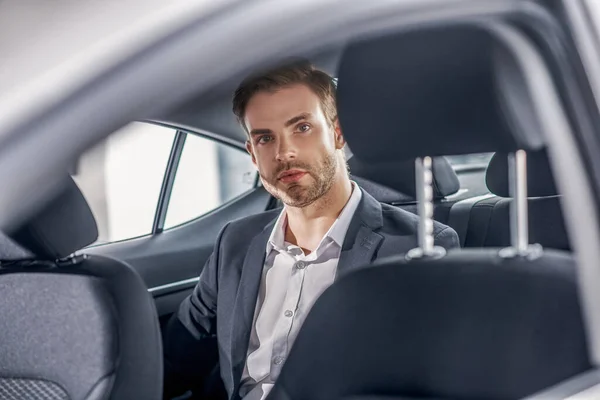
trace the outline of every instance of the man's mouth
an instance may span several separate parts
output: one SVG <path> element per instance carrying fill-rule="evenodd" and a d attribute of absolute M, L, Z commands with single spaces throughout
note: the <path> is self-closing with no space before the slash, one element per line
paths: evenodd
<path fill-rule="evenodd" d="M 295 182 L 299 181 L 303 176 L 307 174 L 307 173 L 308 172 L 300 170 L 293 169 L 282 172 L 278 176 L 278 180 L 279 180 L 284 183 L 288 183 Z"/>

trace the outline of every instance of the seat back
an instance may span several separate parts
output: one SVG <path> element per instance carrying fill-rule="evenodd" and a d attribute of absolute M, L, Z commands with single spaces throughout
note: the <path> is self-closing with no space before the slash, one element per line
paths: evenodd
<path fill-rule="evenodd" d="M 462 232 L 464 236 L 463 241 L 465 247 L 500 247 L 509 246 L 511 242 L 510 229 L 510 208 L 513 200 L 510 196 L 508 185 L 508 155 L 504 153 L 496 153 L 492 158 L 486 172 L 486 182 L 489 190 L 495 196 L 490 196 L 464 208 L 454 207 L 450 212 L 455 214 L 450 221 L 467 220 L 467 230 Z M 560 197 L 555 186 L 546 151 L 528 152 L 527 162 L 528 180 L 528 197 L 529 231 L 530 243 L 537 243 L 546 248 L 570 251 L 571 249 L 561 209 Z"/>
<path fill-rule="evenodd" d="M 403 161 L 379 164 L 368 164 L 360 162 L 355 156 L 347 160 L 352 174 L 351 178 L 355 181 L 367 192 L 380 202 L 393 205 L 415 214 L 417 213 L 417 201 L 415 173 L 415 165 L 414 160 Z M 432 164 L 432 188 L 434 212 L 434 219 L 439 222 L 447 224 L 450 210 L 453 203 L 446 198 L 456 193 L 460 190 L 460 183 L 454 170 L 445 157 L 435 157 Z"/>
<path fill-rule="evenodd" d="M 74 251 L 93 242 L 97 237 L 97 228 L 89 207 L 75 183 L 69 178 L 59 196 L 28 221 L 7 234 L 12 240 L 33 254 L 33 258 L 7 260 L 5 254 L 0 269 L 0 290 L 3 294 L 0 312 L 0 398 L 46 399 L 162 399 L 162 351 L 158 321 L 154 304 L 143 281 L 135 271 L 122 262 L 99 256 L 71 255 Z"/>
<path fill-rule="evenodd" d="M 519 399 L 562 381 L 590 368 L 576 281 L 574 263 L 569 254 L 550 250 L 533 262 L 524 258 L 502 259 L 495 250 L 478 250 L 450 253 L 442 260 L 415 260 L 409 263 L 403 259 L 389 260 L 346 276 L 331 287 L 318 299 L 304 323 L 270 397 L 274 399 L 369 399 L 376 395 L 389 399 Z"/>
<path fill-rule="evenodd" d="M 376 199 L 380 202 L 397 205 L 415 203 L 417 195 L 415 188 L 416 184 L 415 175 L 415 160 L 408 160 L 374 164 L 361 162 L 357 157 L 351 157 L 348 161 L 348 165 L 352 174 L 352 178 Z M 458 177 L 449 162 L 443 157 L 435 157 L 432 163 L 432 192 L 434 200 L 438 202 L 446 197 L 456 193 L 460 188 Z"/>

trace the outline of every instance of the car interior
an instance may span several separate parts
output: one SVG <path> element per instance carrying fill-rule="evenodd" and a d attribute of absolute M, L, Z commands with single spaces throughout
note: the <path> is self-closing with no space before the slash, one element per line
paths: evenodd
<path fill-rule="evenodd" d="M 574 262 L 569 252 L 552 250 L 552 245 L 563 245 L 554 239 L 552 208 L 535 210 L 546 215 L 529 219 L 530 230 L 549 231 L 546 239 L 541 232 L 534 237 L 544 242 L 532 241 L 520 254 L 510 234 L 509 200 L 494 196 L 483 202 L 470 202 L 455 216 L 451 205 L 449 218 L 465 219 L 467 237 L 462 238 L 465 248 L 440 257 L 407 257 L 403 255 L 376 263 L 376 267 L 350 275 L 331 287 L 320 297 L 309 315 L 269 398 L 313 399 L 347 398 L 364 399 L 385 398 L 523 398 L 591 369 L 576 284 Z M 368 161 L 393 159 L 400 154 L 416 158 L 462 151 L 492 151 L 513 146 L 515 150 L 538 150 L 539 144 L 534 132 L 520 133 L 501 120 L 507 117 L 499 108 L 487 110 L 486 119 L 477 121 L 469 107 L 449 109 L 450 101 L 460 94 L 453 90 L 465 91 L 482 105 L 496 101 L 492 80 L 487 82 L 494 38 L 478 28 L 464 27 L 446 27 L 370 40 L 348 46 L 340 64 L 338 96 L 339 116 L 349 142 L 354 144 L 354 156 Z M 509 173 L 506 154 L 497 153 L 492 160 L 486 174 L 488 187 L 496 193 L 508 196 L 509 176 L 526 180 L 535 197 L 554 194 L 552 181 L 536 179 L 536 169 L 527 167 L 528 177 Z M 476 77 L 467 88 L 461 77 L 465 63 L 444 59 L 445 52 L 465 45 L 470 50 L 452 54 L 469 60 L 470 75 Z M 405 142 L 394 126 L 419 128 L 419 136 Z M 407 60 L 401 55 L 417 53 L 411 48 L 424 40 L 429 50 Z M 376 142 L 363 134 L 367 126 L 382 133 Z M 445 74 L 422 66 L 444 65 Z M 443 138 L 455 129 L 461 131 L 450 141 Z M 540 203 L 525 201 L 524 209 L 529 210 Z M 405 92 L 393 97 L 396 88 L 404 88 Z M 545 159 L 539 156 L 528 158 L 534 162 Z"/>
<path fill-rule="evenodd" d="M 401 254 L 352 273 L 330 287 L 317 301 L 300 332 L 269 400 L 394 399 L 563 399 L 598 384 L 581 293 L 576 250 L 570 232 L 549 133 L 528 71 L 502 30 L 490 24 L 462 20 L 407 28 L 398 27 L 305 55 L 316 65 L 338 79 L 338 116 L 348 144 L 348 163 L 352 179 L 379 201 L 449 225 L 459 234 L 461 248 L 442 255 L 425 246 L 411 256 Z M 230 82 L 140 122 L 176 129 L 159 196 L 151 233 L 136 238 L 97 244 L 98 226 L 82 190 L 66 170 L 54 198 L 25 221 L 0 234 L 0 287 L 6 298 L 0 307 L 3 322 L 0 331 L 0 398 L 57 399 L 162 399 L 162 331 L 184 298 L 190 294 L 221 230 L 227 222 L 282 206 L 256 179 L 251 189 L 204 214 L 166 230 L 164 222 L 185 137 L 199 136 L 243 152 L 246 136 L 231 112 L 231 93 L 241 75 Z M 219 384 L 217 354 L 215 350 L 215 371 L 198 384 L 204 394 L 190 393 L 181 399 L 226 398 Z M 486 154 L 485 163 L 457 167 L 452 157 Z M 426 169 L 432 174 L 431 186 L 421 184 Z M 422 213 L 424 201 L 431 205 L 431 216 Z"/>

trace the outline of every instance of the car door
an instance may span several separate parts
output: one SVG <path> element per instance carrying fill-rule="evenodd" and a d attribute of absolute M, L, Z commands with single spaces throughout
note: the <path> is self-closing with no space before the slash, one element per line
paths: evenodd
<path fill-rule="evenodd" d="M 155 300 L 160 319 L 163 325 L 185 297 L 191 292 L 206 261 L 211 254 L 218 232 L 229 221 L 266 210 L 271 202 L 271 196 L 259 183 L 256 171 L 247 152 L 241 147 L 210 138 L 168 126 L 145 122 L 133 122 L 118 131 L 81 157 L 71 173 L 87 199 L 97 220 L 99 235 L 98 241 L 83 251 L 88 253 L 113 257 L 126 262 L 136 269 L 145 281 Z"/>

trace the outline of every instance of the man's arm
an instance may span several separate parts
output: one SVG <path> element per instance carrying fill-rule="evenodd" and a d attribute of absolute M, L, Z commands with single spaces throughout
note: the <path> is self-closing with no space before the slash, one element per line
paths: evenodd
<path fill-rule="evenodd" d="M 226 225 L 219 234 L 212 254 L 206 263 L 200 275 L 199 281 L 192 294 L 183 301 L 178 310 L 169 321 L 165 331 L 164 344 L 164 398 L 168 399 L 177 396 L 198 385 L 211 371 L 218 361 L 218 353 L 215 336 L 216 328 L 218 277 L 221 241 Z"/>
<path fill-rule="evenodd" d="M 450 227 L 446 227 L 435 235 L 434 241 L 435 245 L 443 247 L 446 249 L 459 248 L 460 244 L 459 237 L 456 231 Z"/>

